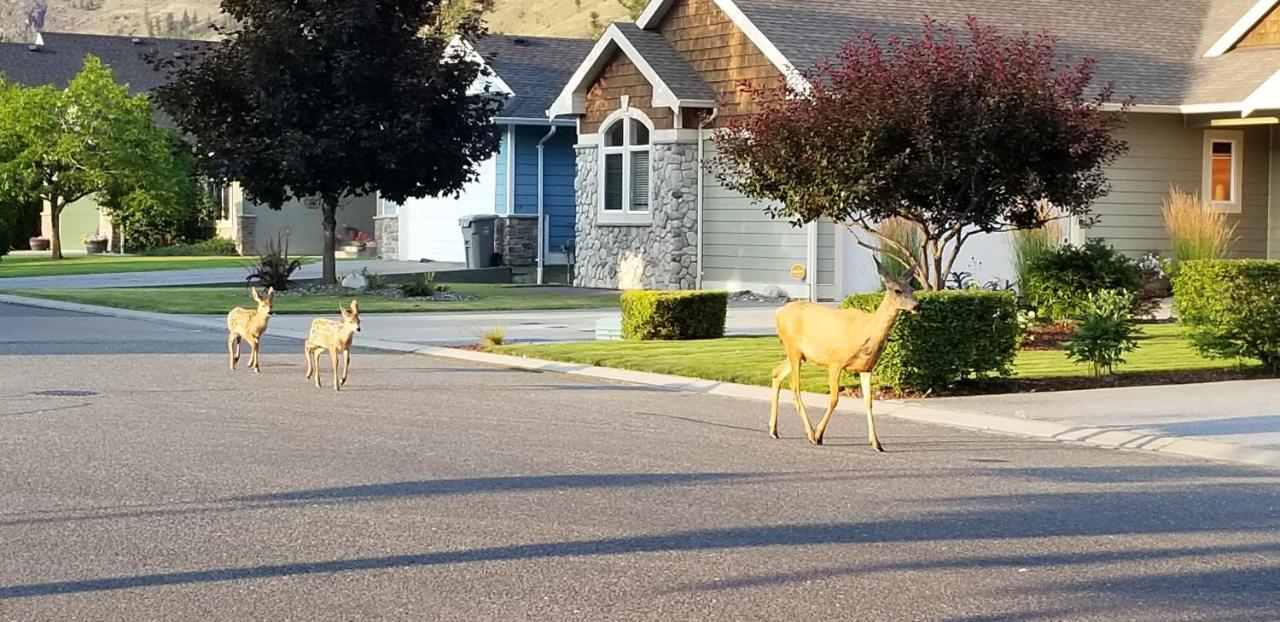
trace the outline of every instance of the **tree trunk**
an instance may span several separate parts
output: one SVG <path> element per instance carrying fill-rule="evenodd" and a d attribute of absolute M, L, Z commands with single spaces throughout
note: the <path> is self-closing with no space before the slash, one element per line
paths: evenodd
<path fill-rule="evenodd" d="M 322 262 L 322 281 L 326 284 L 337 284 L 336 271 L 336 213 L 338 205 L 337 197 L 325 197 L 322 205 L 324 240 Z"/>
<path fill-rule="evenodd" d="M 52 259 L 63 259 L 61 235 L 60 232 L 60 216 L 64 206 L 59 204 L 58 199 L 60 198 L 55 196 L 50 201 L 50 247 Z"/>

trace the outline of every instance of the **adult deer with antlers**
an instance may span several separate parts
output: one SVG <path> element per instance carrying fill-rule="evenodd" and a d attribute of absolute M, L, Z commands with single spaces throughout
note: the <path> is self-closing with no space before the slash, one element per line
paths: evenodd
<path fill-rule="evenodd" d="M 854 309 L 835 309 L 808 302 L 792 302 L 779 309 L 776 315 L 777 330 L 788 358 L 772 371 L 772 393 L 769 435 L 778 439 L 778 404 L 782 383 L 790 375 L 796 410 L 804 424 L 809 442 L 822 446 L 825 431 L 839 400 L 841 373 L 846 371 L 859 373 L 866 410 L 869 444 L 876 451 L 884 451 L 875 432 L 872 410 L 872 372 L 880 357 L 900 311 L 916 313 L 918 304 L 908 278 L 903 279 L 890 275 L 877 259 L 875 265 L 886 287 L 885 297 L 874 314 Z M 800 368 L 804 361 L 827 366 L 830 396 L 827 410 L 815 429 L 805 411 L 800 386 Z M 910 275 L 916 272 L 914 267 L 904 273 Z"/>
<path fill-rule="evenodd" d="M 256 288 L 250 288 L 250 294 L 257 305 L 255 310 L 238 307 L 229 312 L 227 317 L 228 335 L 228 347 L 230 368 L 234 370 L 240 358 L 240 344 L 242 340 L 248 343 L 251 351 L 248 367 L 259 373 L 259 350 L 261 338 L 267 328 L 272 309 L 274 289 L 268 287 L 265 297 L 259 295 Z"/>

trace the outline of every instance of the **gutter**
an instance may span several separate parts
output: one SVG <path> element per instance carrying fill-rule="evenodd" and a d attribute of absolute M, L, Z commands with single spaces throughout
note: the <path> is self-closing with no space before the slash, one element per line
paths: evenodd
<path fill-rule="evenodd" d="M 550 128 L 548 132 L 537 144 L 538 159 L 537 164 L 538 177 L 537 184 L 537 223 L 538 233 L 536 283 L 540 285 L 544 284 L 544 272 L 546 249 L 546 245 L 549 236 L 546 235 L 544 198 L 544 191 L 545 145 L 557 132 L 559 126 L 555 124 L 555 118 L 551 117 L 548 121 Z"/>
<path fill-rule="evenodd" d="M 718 108 L 714 108 L 711 115 L 700 123 L 698 128 L 697 189 L 696 225 L 697 229 L 696 238 L 696 260 L 697 268 L 695 286 L 696 291 L 703 289 L 703 282 L 704 268 L 703 263 L 704 231 L 704 200 L 705 196 L 704 181 L 705 130 L 718 117 Z"/>

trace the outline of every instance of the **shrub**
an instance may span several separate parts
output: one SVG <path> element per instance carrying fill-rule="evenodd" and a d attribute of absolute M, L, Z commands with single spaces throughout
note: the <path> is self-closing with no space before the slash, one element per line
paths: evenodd
<path fill-rule="evenodd" d="M 285 291 L 295 283 L 291 279 L 292 274 L 302 267 L 302 261 L 289 256 L 287 239 L 282 236 L 277 236 L 277 238 L 266 243 L 264 251 L 259 255 L 258 264 L 250 269 L 250 273 L 245 279 L 251 284 L 256 283 L 261 286 L 273 288 L 277 291 Z"/>
<path fill-rule="evenodd" d="M 624 292 L 621 297 L 623 338 L 629 340 L 676 340 L 720 338 L 724 335 L 728 298 L 728 292 L 686 291 L 657 291 L 637 290 Z"/>
<path fill-rule="evenodd" d="M 141 254 L 145 256 L 235 256 L 239 254 L 234 241 L 226 238 L 216 237 L 193 243 L 173 245 L 148 249 Z"/>
<path fill-rule="evenodd" d="M 399 288 L 403 295 L 410 298 L 430 298 L 437 292 L 449 291 L 447 286 L 441 285 L 435 283 L 435 272 L 423 274 L 419 279 L 406 282 L 401 284 Z"/>
<path fill-rule="evenodd" d="M 899 390 L 941 392 L 963 380 L 1009 375 L 1018 347 L 1021 331 L 1015 295 L 1009 292 L 967 291 L 916 292 L 919 314 L 900 314 L 874 374 L 877 384 Z M 848 297 L 841 307 L 873 311 L 881 302 L 883 294 L 862 294 Z"/>
<path fill-rule="evenodd" d="M 1066 321 L 1080 316 L 1087 307 L 1091 295 L 1104 290 L 1120 290 L 1132 296 L 1141 288 L 1141 272 L 1136 263 L 1098 239 L 1094 239 L 1081 246 L 1065 244 L 1033 259 L 1029 264 L 1026 280 L 1023 284 L 1023 294 L 1027 303 L 1042 317 L 1054 322 Z"/>
<path fill-rule="evenodd" d="M 378 291 L 389 288 L 389 278 L 384 274 L 368 272 L 367 267 L 361 269 L 360 273 L 366 280 L 368 290 Z"/>
<path fill-rule="evenodd" d="M 1172 251 L 1170 258 L 1174 267 L 1184 261 L 1225 258 L 1234 237 L 1235 225 L 1228 225 L 1226 214 L 1212 209 L 1202 201 L 1197 193 L 1187 193 L 1172 187 L 1169 195 L 1163 202 L 1162 211 L 1165 228 L 1170 240 Z"/>
<path fill-rule="evenodd" d="M 1173 281 L 1176 306 L 1179 321 L 1190 327 L 1193 341 L 1200 353 L 1221 358 L 1249 358 L 1258 360 L 1273 370 L 1280 370 L 1280 261 L 1248 260 L 1197 260 L 1183 263 Z"/>
<path fill-rule="evenodd" d="M 878 229 L 880 234 L 911 251 L 911 257 L 903 257 L 901 252 L 886 244 L 883 265 L 887 273 L 900 280 L 911 266 L 906 260 L 914 260 L 923 256 L 922 248 L 923 244 L 922 231 L 918 225 L 905 219 L 894 217 L 880 223 Z"/>
<path fill-rule="evenodd" d="M 505 342 L 505 329 L 498 327 L 485 332 L 481 338 L 481 346 L 486 349 L 490 349 L 495 347 L 502 346 Z"/>
<path fill-rule="evenodd" d="M 1124 363 L 1123 355 L 1136 349 L 1137 343 L 1134 335 L 1136 331 L 1132 309 L 1133 302 L 1131 294 L 1116 290 L 1105 290 L 1090 295 L 1088 302 L 1080 317 L 1074 333 L 1064 344 L 1068 357 L 1076 363 L 1090 363 L 1095 377 L 1111 373 L 1115 365 Z"/>

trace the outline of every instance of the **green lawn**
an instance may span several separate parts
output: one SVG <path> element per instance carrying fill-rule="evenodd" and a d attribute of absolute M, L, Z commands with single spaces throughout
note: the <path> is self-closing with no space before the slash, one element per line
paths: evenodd
<path fill-rule="evenodd" d="M 483 284 L 458 284 L 449 286 L 455 291 L 474 296 L 474 300 L 458 301 L 411 301 L 356 295 L 362 313 L 491 311 L 567 309 L 615 307 L 619 305 L 617 295 L 591 292 L 576 293 L 566 292 L 565 288 Z M 6 292 L 10 294 L 95 305 L 167 313 L 192 314 L 224 314 L 233 307 L 252 304 L 246 288 L 234 286 L 206 287 L 118 288 L 73 290 L 17 290 Z M 277 297 L 273 307 L 274 312 L 284 314 L 333 313 L 339 304 L 346 304 L 353 297 L 350 293 Z"/>
<path fill-rule="evenodd" d="M 662 373 L 739 383 L 768 386 L 772 368 L 782 360 L 784 354 L 777 337 L 739 337 L 692 342 L 594 342 L 563 344 L 502 346 L 493 350 L 498 353 L 633 370 Z M 1139 349 L 1127 356 L 1128 364 L 1117 368 L 1118 374 L 1150 374 L 1160 372 L 1184 372 L 1233 369 L 1236 362 L 1203 358 L 1197 354 L 1185 337 L 1182 327 L 1170 324 L 1143 325 Z M 1089 376 L 1089 367 L 1073 365 L 1062 351 L 1020 351 L 1015 364 L 1015 378 L 1019 380 L 1036 380 Z M 806 390 L 826 392 L 826 372 L 815 366 L 806 366 L 802 385 Z M 844 383 L 853 382 L 847 375 Z"/>
<path fill-rule="evenodd" d="M 21 256 L 7 256 L 0 259 L 0 278 L 53 276 L 154 271 L 164 271 L 207 268 L 247 267 L 253 265 L 257 259 L 249 257 L 210 256 L 204 257 L 152 257 L 94 255 L 90 256 L 71 256 L 61 260 L 55 260 L 45 257 Z"/>

